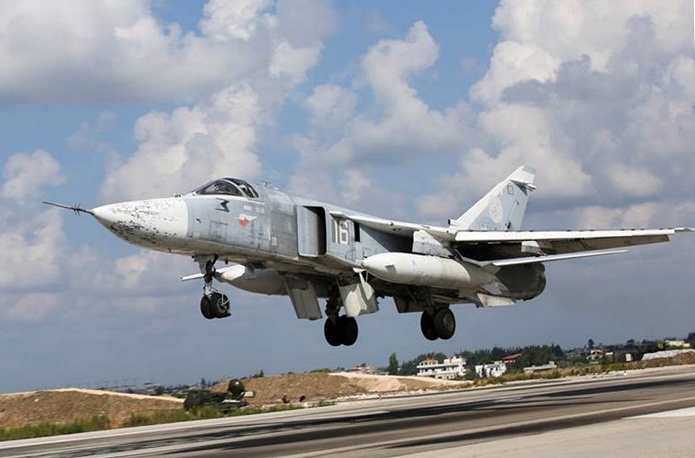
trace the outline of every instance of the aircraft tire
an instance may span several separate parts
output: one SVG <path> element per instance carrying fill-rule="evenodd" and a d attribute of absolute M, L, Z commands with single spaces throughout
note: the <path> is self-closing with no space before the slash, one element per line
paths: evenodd
<path fill-rule="evenodd" d="M 444 340 L 451 339 L 455 333 L 456 323 L 453 312 L 447 307 L 437 311 L 434 317 L 434 328 L 438 337 Z"/>
<path fill-rule="evenodd" d="M 357 322 L 354 317 L 342 316 L 338 318 L 338 325 L 341 331 L 342 344 L 346 346 L 350 346 L 354 344 L 357 340 L 359 331 Z"/>
<path fill-rule="evenodd" d="M 423 336 L 428 340 L 433 341 L 438 339 L 438 335 L 435 329 L 434 320 L 432 316 L 428 312 L 423 312 L 421 316 L 420 325 Z"/>
<path fill-rule="evenodd" d="M 216 292 L 211 295 L 209 302 L 209 306 L 211 315 L 215 318 L 223 318 L 227 317 L 231 315 L 230 310 L 230 305 L 228 297 L 226 295 Z"/>
<path fill-rule="evenodd" d="M 208 297 L 204 296 L 201 299 L 200 303 L 200 307 L 201 313 L 206 319 L 213 319 L 214 317 L 210 308 L 210 301 Z"/>
<path fill-rule="evenodd" d="M 329 345 L 336 347 L 342 345 L 343 339 L 341 331 L 341 327 L 339 326 L 337 320 L 335 323 L 331 318 L 327 318 L 324 325 L 324 335 L 326 340 Z"/>

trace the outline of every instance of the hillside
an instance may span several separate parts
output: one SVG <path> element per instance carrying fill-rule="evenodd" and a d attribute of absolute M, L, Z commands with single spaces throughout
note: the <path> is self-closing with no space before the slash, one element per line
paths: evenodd
<path fill-rule="evenodd" d="M 73 389 L 52 390 L 0 395 L 0 428 L 13 427 L 46 423 L 68 423 L 79 420 L 89 419 L 99 415 L 107 416 L 114 425 L 118 425 L 128 418 L 132 413 L 144 414 L 158 410 L 182 408 L 182 400 L 165 397 L 154 397 L 93 390 Z"/>
<path fill-rule="evenodd" d="M 319 402 L 323 400 L 354 396 L 374 394 L 388 394 L 426 390 L 441 390 L 461 388 L 469 385 L 469 382 L 456 382 L 414 377 L 403 377 L 368 375 L 345 373 L 317 373 L 310 373 L 272 376 L 257 378 L 244 379 L 243 382 L 247 390 L 255 392 L 255 397 L 247 399 L 251 405 L 264 405 L 281 403 L 284 394 L 293 402 L 297 402 L 302 395 L 306 396 L 307 402 Z M 224 381 L 211 388 L 215 391 L 225 391 L 229 381 Z"/>
<path fill-rule="evenodd" d="M 103 416 L 109 417 L 112 426 L 118 426 L 134 414 L 146 414 L 161 410 L 182 410 L 182 400 L 168 397 L 156 397 L 83 389 L 60 389 L 0 395 L 0 428 L 4 428 L 49 423 L 63 424 Z M 409 391 L 458 388 L 466 385 L 461 383 L 408 377 L 371 376 L 350 374 L 306 373 L 304 374 L 282 375 L 248 379 L 243 381 L 247 389 L 256 392 L 256 397 L 249 399 L 251 405 L 281 404 L 284 394 L 294 403 L 304 394 L 308 402 L 314 402 L 351 396 L 405 392 Z M 223 382 L 212 388 L 217 391 L 225 391 L 227 383 Z"/>

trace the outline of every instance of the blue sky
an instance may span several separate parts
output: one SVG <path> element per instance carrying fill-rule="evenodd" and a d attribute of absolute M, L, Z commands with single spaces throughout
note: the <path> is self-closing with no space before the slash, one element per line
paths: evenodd
<path fill-rule="evenodd" d="M 691 255 L 695 241 L 684 235 L 668 245 L 645 247 L 623 257 L 551 265 L 548 269 L 549 287 L 541 297 L 516 307 L 491 310 L 455 307 L 459 328 L 452 341 L 431 343 L 420 337 L 417 315 L 398 315 L 389 300 L 381 304 L 381 313 L 360 319 L 360 340 L 354 347 L 334 349 L 323 342 L 322 323 L 298 321 L 287 299 L 256 296 L 225 287 L 233 301 L 233 318 L 208 323 L 198 315 L 199 285 L 177 281 L 198 267 L 188 259 L 142 252 L 115 239 L 93 220 L 42 207 L 43 199 L 87 206 L 184 192 L 218 175 L 270 181 L 285 189 L 376 214 L 439 224 L 460 214 L 498 180 L 523 163 L 538 168 L 538 187 L 527 212 L 526 228 L 655 227 L 695 225 L 695 153 L 695 70 L 692 1 L 560 2 L 537 0 L 518 2 L 360 2 L 308 0 L 262 1 L 72 1 L 3 3 L 0 9 L 0 245 L 5 255 L 0 270 L 0 392 L 127 379 L 175 383 L 228 375 L 248 375 L 261 368 L 270 373 L 367 363 L 384 366 L 391 351 L 406 359 L 427 351 L 453 351 L 491 346 L 554 342 L 566 346 L 582 345 L 589 337 L 606 342 L 686 334 L 695 329 Z"/>

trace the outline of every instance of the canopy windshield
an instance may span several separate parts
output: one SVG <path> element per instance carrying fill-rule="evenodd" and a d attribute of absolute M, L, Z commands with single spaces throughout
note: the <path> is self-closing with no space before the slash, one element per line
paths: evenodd
<path fill-rule="evenodd" d="M 210 182 L 193 191 L 194 194 L 203 195 L 216 195 L 237 196 L 251 198 L 258 198 L 258 194 L 251 184 L 243 180 L 234 178 L 222 178 Z"/>

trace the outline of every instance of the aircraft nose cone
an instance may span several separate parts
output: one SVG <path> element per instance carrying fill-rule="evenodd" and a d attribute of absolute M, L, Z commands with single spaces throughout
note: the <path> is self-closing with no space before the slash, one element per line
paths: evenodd
<path fill-rule="evenodd" d="M 170 198 L 127 202 L 100 206 L 92 210 L 94 217 L 104 226 L 120 238 L 135 245 L 166 251 L 174 249 L 184 241 L 187 235 L 188 216 L 186 204 L 180 199 Z"/>
<path fill-rule="evenodd" d="M 107 227 L 111 224 L 117 222 L 118 218 L 117 213 L 113 211 L 114 205 L 105 205 L 92 209 L 93 216 L 103 225 Z"/>

